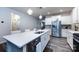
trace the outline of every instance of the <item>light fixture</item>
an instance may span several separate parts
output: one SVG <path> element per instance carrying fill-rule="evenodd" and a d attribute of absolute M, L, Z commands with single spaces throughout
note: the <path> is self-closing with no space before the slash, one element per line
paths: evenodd
<path fill-rule="evenodd" d="M 41 8 L 45 8 L 47 7 L 43 7 Z"/>
<path fill-rule="evenodd" d="M 60 12 L 63 12 L 62 8 L 61 10 L 60 8 Z"/>
<path fill-rule="evenodd" d="M 42 19 L 43 16 L 41 15 L 40 14 L 39 19 Z"/>
<path fill-rule="evenodd" d="M 30 16 L 31 15 L 33 14 L 33 10 L 32 9 L 28 9 L 27 12 Z"/>
<path fill-rule="evenodd" d="M 15 19 L 20 19 L 20 16 L 18 15 L 14 15 L 15 17 Z"/>
<path fill-rule="evenodd" d="M 50 12 L 46 13 L 49 14 L 50 14 Z"/>
<path fill-rule="evenodd" d="M 47 8 L 45 7 L 38 7 L 41 9 Z"/>

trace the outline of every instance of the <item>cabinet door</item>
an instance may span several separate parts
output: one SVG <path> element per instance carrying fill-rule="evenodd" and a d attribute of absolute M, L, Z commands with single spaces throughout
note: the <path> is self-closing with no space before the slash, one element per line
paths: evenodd
<path fill-rule="evenodd" d="M 67 37 L 67 30 L 66 29 L 62 29 L 62 37 Z"/>
<path fill-rule="evenodd" d="M 41 36 L 41 47 L 42 51 L 43 51 L 47 44 L 49 40 L 49 33 L 50 35 L 49 31 L 47 32 Z"/>
<path fill-rule="evenodd" d="M 67 36 L 67 41 L 68 43 L 72 49 L 73 51 L 73 33 L 71 33 L 69 32 Z"/>
<path fill-rule="evenodd" d="M 77 11 L 78 15 L 77 18 L 78 16 L 78 24 L 79 22 L 79 6 L 78 8 L 78 13 Z"/>
<path fill-rule="evenodd" d="M 45 35 L 45 46 L 46 46 L 49 40 L 49 35 L 48 31 Z"/>
<path fill-rule="evenodd" d="M 50 18 L 46 18 L 45 21 L 45 25 L 51 25 L 51 19 L 52 21 L 51 16 Z"/>
<path fill-rule="evenodd" d="M 36 49 L 37 52 L 42 52 L 41 46 L 41 42 L 37 44 Z"/>
<path fill-rule="evenodd" d="M 41 48 L 43 52 L 44 46 L 44 37 L 46 36 L 42 35 L 41 38 Z"/>
<path fill-rule="evenodd" d="M 70 38 L 69 43 L 73 51 L 73 34 L 70 34 Z"/>
<path fill-rule="evenodd" d="M 45 35 L 44 40 L 44 49 L 48 43 L 49 39 L 49 32 L 48 32 L 46 33 L 45 33 L 44 37 Z"/>
<path fill-rule="evenodd" d="M 43 46 L 45 49 L 47 42 L 47 33 L 45 33 L 44 36 L 44 46 Z"/>
<path fill-rule="evenodd" d="M 78 21 L 78 8 L 74 8 L 72 11 L 72 15 L 73 23 L 77 23 Z"/>

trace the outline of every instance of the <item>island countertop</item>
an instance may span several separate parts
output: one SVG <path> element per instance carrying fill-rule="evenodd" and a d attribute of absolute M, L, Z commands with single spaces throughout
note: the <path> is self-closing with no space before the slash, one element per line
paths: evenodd
<path fill-rule="evenodd" d="M 37 38 L 49 31 L 48 29 L 43 29 L 45 30 L 37 30 L 39 31 L 43 31 L 43 33 L 39 34 L 35 34 L 35 32 L 38 32 L 36 31 L 32 31 L 26 32 L 15 34 L 3 36 L 3 38 L 12 43 L 18 47 L 20 48 L 32 41 Z"/>

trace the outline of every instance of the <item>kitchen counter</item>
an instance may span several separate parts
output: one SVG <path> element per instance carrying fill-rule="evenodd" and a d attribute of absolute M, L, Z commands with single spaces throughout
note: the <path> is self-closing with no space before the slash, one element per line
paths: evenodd
<path fill-rule="evenodd" d="M 73 51 L 73 34 L 75 33 L 79 33 L 79 31 L 69 30 L 67 32 L 67 41 Z"/>
<path fill-rule="evenodd" d="M 4 36 L 4 40 L 5 39 L 10 42 L 14 44 L 15 45 L 20 48 L 32 41 L 37 38 L 49 31 L 50 30 L 45 29 L 43 30 L 37 30 L 39 31 L 43 31 L 43 33 L 37 34 L 34 33 L 38 31 L 32 31 L 26 32 L 15 34 Z"/>
<path fill-rule="evenodd" d="M 79 31 L 69 30 L 68 31 L 68 32 L 75 33 L 79 33 Z"/>

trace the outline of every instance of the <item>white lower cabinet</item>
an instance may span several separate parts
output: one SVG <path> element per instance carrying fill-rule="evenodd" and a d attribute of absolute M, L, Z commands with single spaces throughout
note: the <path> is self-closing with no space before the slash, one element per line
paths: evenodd
<path fill-rule="evenodd" d="M 67 41 L 73 51 L 73 33 L 69 32 L 68 31 L 67 40 Z"/>
<path fill-rule="evenodd" d="M 49 35 L 51 33 L 48 32 L 44 34 L 41 36 L 41 51 L 43 51 L 47 44 L 50 38 Z"/>
<path fill-rule="evenodd" d="M 36 52 L 41 52 L 41 43 L 42 42 L 38 43 L 36 47 L 37 47 L 36 50 Z"/>
<path fill-rule="evenodd" d="M 41 51 L 43 51 L 44 50 L 44 46 L 45 34 L 41 36 Z"/>
<path fill-rule="evenodd" d="M 67 37 L 67 29 L 62 29 L 62 37 Z"/>

